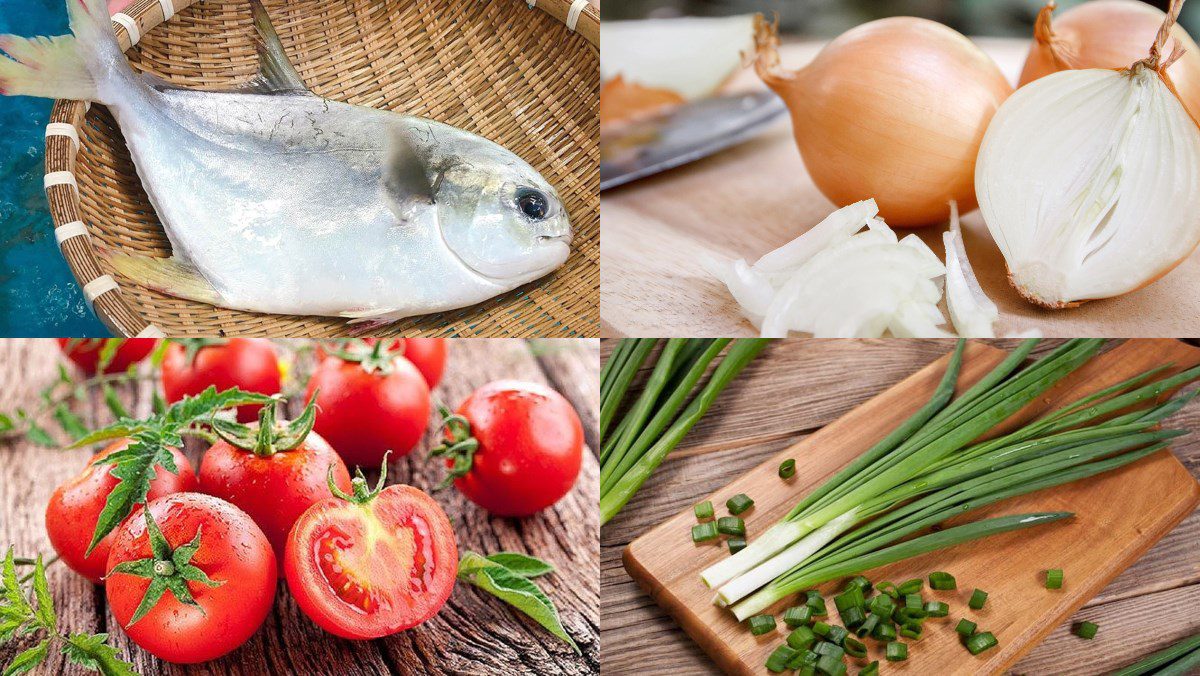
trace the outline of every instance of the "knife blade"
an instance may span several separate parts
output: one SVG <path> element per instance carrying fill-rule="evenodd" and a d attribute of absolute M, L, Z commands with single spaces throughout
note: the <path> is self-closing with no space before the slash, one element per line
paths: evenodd
<path fill-rule="evenodd" d="M 602 191 L 692 162 L 748 140 L 763 130 L 787 110 L 781 99 L 769 91 L 704 99 L 681 106 L 666 116 L 636 123 L 616 134 L 602 137 L 600 170 Z"/>

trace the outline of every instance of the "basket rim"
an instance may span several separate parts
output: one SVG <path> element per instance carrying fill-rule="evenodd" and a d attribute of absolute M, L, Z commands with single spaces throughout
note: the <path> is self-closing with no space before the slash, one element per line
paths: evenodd
<path fill-rule="evenodd" d="M 82 291 L 86 302 L 98 319 L 114 334 L 121 337 L 168 337 L 166 332 L 146 319 L 135 305 L 128 301 L 116 280 L 101 268 L 83 216 L 75 167 L 82 140 L 79 130 L 92 102 L 60 99 L 55 101 L 46 129 L 44 188 L 49 205 L 57 244 Z M 112 16 L 112 25 L 123 53 L 132 49 L 142 37 L 180 12 L 202 0 L 134 0 L 130 5 Z M 571 32 L 577 32 L 595 49 L 599 49 L 600 10 L 588 0 L 507 0 L 536 8 L 562 23 Z M 55 200 L 54 194 L 66 200 Z M 62 152 L 66 143 L 71 145 Z"/>

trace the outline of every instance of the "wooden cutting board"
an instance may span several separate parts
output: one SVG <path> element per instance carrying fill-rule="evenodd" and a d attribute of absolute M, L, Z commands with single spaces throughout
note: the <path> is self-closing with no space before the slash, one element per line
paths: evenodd
<path fill-rule="evenodd" d="M 726 288 L 710 276 L 697 262 L 705 252 L 752 261 L 807 231 L 836 208 L 816 188 L 805 169 L 794 141 L 790 120 L 784 117 L 755 139 L 692 164 L 603 193 L 601 220 L 601 330 L 603 336 L 663 336 L 722 337 L 756 335 L 755 327 L 743 317 Z M 1048 337 L 1108 336 L 1121 337 L 1182 337 L 1200 334 L 1200 254 L 1194 254 L 1162 279 L 1137 292 L 1060 311 L 1040 309 L 1023 300 L 1008 283 L 1003 259 L 977 210 L 963 216 L 964 242 L 979 282 L 1001 311 L 996 335 L 1016 335 L 1035 328 Z M 993 58 L 1011 82 L 1016 82 L 1028 50 L 1028 40 L 977 37 L 976 42 Z M 824 44 L 810 41 L 785 45 L 780 53 L 784 66 L 798 68 L 810 61 Z M 915 230 L 936 254 L 943 255 L 942 225 Z M 738 91 L 765 89 L 750 68 L 738 73 L 730 87 Z"/>
<path fill-rule="evenodd" d="M 1074 519 L 975 541 L 865 573 L 871 580 L 899 582 L 943 569 L 957 577 L 958 591 L 925 593 L 926 599 L 946 601 L 951 607 L 950 617 L 927 620 L 924 639 L 911 643 L 907 662 L 881 664 L 881 672 L 938 675 L 998 673 L 1014 663 L 1200 504 L 1200 485 L 1170 452 L 1160 452 L 1111 473 L 997 503 L 948 524 L 1000 515 L 1044 511 L 1072 511 Z M 945 370 L 948 354 L 709 496 L 695 500 L 711 499 L 719 516 L 727 514 L 725 501 L 742 492 L 755 499 L 755 506 L 743 515 L 751 538 L 777 521 L 802 497 L 881 438 L 928 400 Z M 777 632 L 756 638 L 729 613 L 711 605 L 712 592 L 699 580 L 700 571 L 729 554 L 724 544 L 692 544 L 689 529 L 697 521 L 689 508 L 632 542 L 624 553 L 624 566 L 640 586 L 676 620 L 721 669 L 731 674 L 766 674 L 765 659 L 786 635 L 782 621 Z M 1047 411 L 1161 364 L 1172 363 L 1177 371 L 1200 363 L 1200 350 L 1172 340 L 1134 340 L 1098 356 L 1000 426 L 1004 432 Z M 976 381 L 1005 357 L 1002 350 L 971 342 L 959 378 L 960 391 Z M 996 635 L 1000 645 L 976 658 L 957 641 L 953 626 L 964 616 Z M 1062 567 L 1066 581 L 1061 591 L 1044 589 L 1043 570 Z M 967 599 L 976 586 L 990 593 L 987 604 L 980 612 L 967 609 Z M 776 476 L 779 463 L 790 457 L 797 460 L 797 476 L 786 484 Z M 836 621 L 831 597 L 841 586 L 837 581 L 821 587 Z M 881 645 L 868 639 L 872 659 L 882 659 Z M 787 599 L 768 611 L 778 615 L 795 600 Z"/>

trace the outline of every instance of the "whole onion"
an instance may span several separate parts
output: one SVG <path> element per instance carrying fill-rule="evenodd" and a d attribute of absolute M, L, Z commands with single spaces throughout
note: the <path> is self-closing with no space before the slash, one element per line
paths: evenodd
<path fill-rule="evenodd" d="M 891 226 L 912 227 L 947 221 L 952 199 L 966 212 L 975 208 L 974 175 L 976 157 L 986 129 L 998 107 L 1013 91 L 994 61 L 963 35 L 937 22 L 911 17 L 886 18 L 856 27 L 832 41 L 806 67 L 790 72 L 779 66 L 777 29 L 760 16 L 756 23 L 756 70 L 761 79 L 789 105 L 795 138 L 807 170 L 822 193 L 840 207 L 874 197 L 881 215 Z"/>

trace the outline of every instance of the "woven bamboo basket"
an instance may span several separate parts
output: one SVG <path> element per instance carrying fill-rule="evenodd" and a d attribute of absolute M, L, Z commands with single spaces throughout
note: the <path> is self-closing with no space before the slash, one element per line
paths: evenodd
<path fill-rule="evenodd" d="M 598 11 L 585 0 L 266 0 L 267 7 L 287 52 L 311 90 L 330 99 L 415 114 L 454 125 L 502 144 L 532 164 L 560 191 L 577 233 L 570 260 L 554 274 L 477 306 L 400 321 L 378 332 L 383 335 L 494 336 L 596 336 L 599 332 Z M 355 328 L 342 319 L 245 313 L 163 295 L 116 274 L 96 251 L 97 246 L 161 257 L 170 256 L 170 244 L 142 188 L 115 121 L 105 109 L 72 100 L 55 103 L 46 137 L 46 191 L 60 248 L 98 317 L 117 335 L 211 336 L 216 335 L 345 336 Z M 250 79 L 258 67 L 247 0 L 136 0 L 114 17 L 114 28 L 134 67 L 187 87 L 226 86 Z"/>

